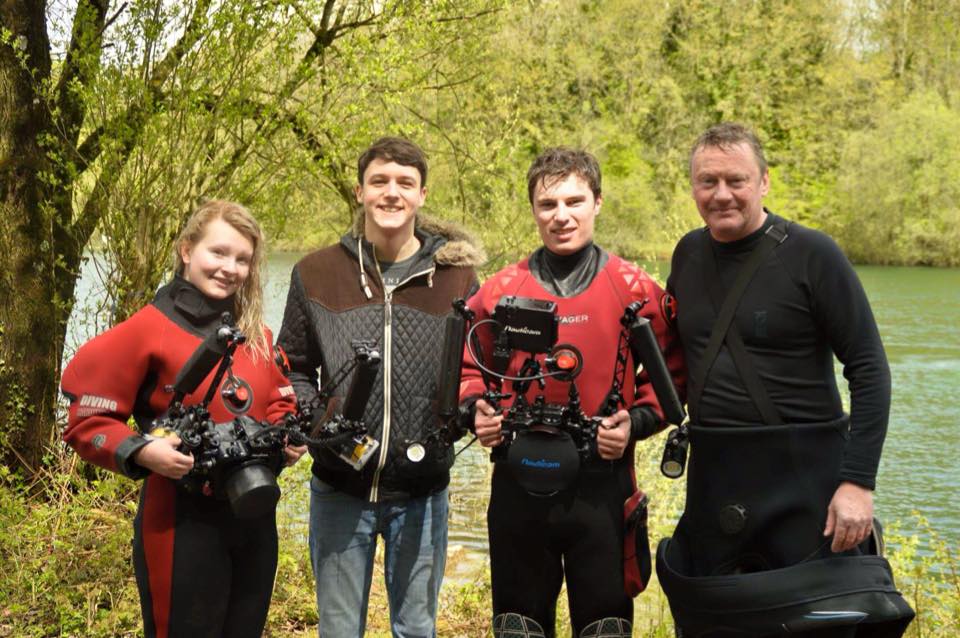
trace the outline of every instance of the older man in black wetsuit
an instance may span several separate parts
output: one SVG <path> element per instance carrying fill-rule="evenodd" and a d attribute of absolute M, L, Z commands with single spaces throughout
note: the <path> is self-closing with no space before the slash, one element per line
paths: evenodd
<path fill-rule="evenodd" d="M 891 384 L 887 360 L 867 298 L 849 262 L 830 237 L 777 216 L 761 205 L 769 187 L 769 176 L 760 143 L 750 130 L 735 124 L 720 124 L 708 130 L 694 145 L 690 161 L 692 193 L 706 227 L 687 234 L 675 248 L 667 290 L 676 299 L 677 324 L 690 374 L 688 386 L 692 449 L 685 511 L 672 540 L 662 546 L 658 568 L 678 624 L 690 635 L 760 635 L 812 631 L 805 635 L 855 636 L 857 628 L 881 620 L 860 608 L 863 602 L 847 601 L 829 617 L 818 611 L 796 626 L 768 630 L 738 624 L 736 605 L 726 608 L 731 622 L 718 622 L 719 633 L 704 630 L 710 623 L 684 612 L 706 605 L 696 583 L 711 583 L 711 577 L 752 575 L 842 555 L 855 557 L 873 529 L 873 491 L 889 413 Z M 850 417 L 845 417 L 832 365 L 836 354 L 850 387 Z M 750 578 L 726 580 L 727 589 L 752 599 Z M 913 614 L 905 607 L 900 618 Z"/>

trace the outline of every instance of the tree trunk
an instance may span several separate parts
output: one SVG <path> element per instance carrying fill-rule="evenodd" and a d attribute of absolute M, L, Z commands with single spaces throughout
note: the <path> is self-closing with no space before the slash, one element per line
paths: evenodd
<path fill-rule="evenodd" d="M 0 421 L 0 442 L 2 446 L 2 462 L 10 468 L 23 467 L 30 476 L 36 473 L 55 424 L 54 411 L 61 352 L 65 333 L 63 317 L 68 316 L 66 304 L 59 304 L 55 313 L 50 312 L 50 300 L 57 297 L 50 277 L 44 275 L 33 266 L 48 259 L 48 255 L 38 254 L 36 245 L 18 244 L 5 238 L 0 244 L 5 255 L 13 254 L 12 265 L 4 277 L 11 283 L 4 283 L 0 298 L 3 309 L 0 318 Z M 10 214 L 9 202 L 4 202 L 6 214 Z"/>
<path fill-rule="evenodd" d="M 69 189 L 61 185 L 59 198 L 49 199 L 51 167 L 41 141 L 50 126 L 50 114 L 38 92 L 50 74 L 49 44 L 45 28 L 43 2 L 4 2 L 0 4 L 0 22 L 13 33 L 9 42 L 0 43 L 0 253 L 3 265 L 0 275 L 0 460 L 10 468 L 23 468 L 32 475 L 38 468 L 53 430 L 59 366 L 67 319 L 71 308 L 74 282 L 67 273 L 76 271 L 79 262 L 76 249 L 63 254 L 63 237 L 70 230 L 58 227 L 56 207 L 69 199 Z"/>

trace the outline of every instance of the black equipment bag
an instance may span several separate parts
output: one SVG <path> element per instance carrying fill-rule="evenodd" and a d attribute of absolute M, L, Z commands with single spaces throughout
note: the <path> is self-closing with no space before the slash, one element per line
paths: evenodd
<path fill-rule="evenodd" d="M 914 616 L 913 611 L 896 589 L 889 563 L 881 555 L 838 556 L 806 562 L 780 569 L 731 575 L 691 578 L 674 571 L 667 556 L 674 551 L 672 539 L 663 539 L 657 550 L 657 571 L 659 580 L 670 601 L 672 613 L 685 638 L 711 634 L 758 637 L 856 625 L 856 638 L 900 638 Z"/>
<path fill-rule="evenodd" d="M 811 629 L 857 624 L 859 636 L 874 638 L 899 638 L 915 614 L 896 589 L 888 562 L 880 556 L 865 554 L 861 548 L 834 555 L 822 533 L 828 505 L 838 482 L 837 474 L 847 435 L 847 419 L 827 423 L 752 427 L 692 427 L 686 507 L 672 538 L 661 541 L 657 554 L 657 573 L 676 623 L 689 638 L 724 630 L 735 636 L 762 636 Z M 883 546 L 878 537 L 871 547 Z"/>

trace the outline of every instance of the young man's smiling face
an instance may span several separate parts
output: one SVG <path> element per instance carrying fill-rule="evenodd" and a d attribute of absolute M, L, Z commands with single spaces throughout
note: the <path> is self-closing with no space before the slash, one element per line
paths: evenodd
<path fill-rule="evenodd" d="M 366 236 L 370 237 L 374 229 L 384 234 L 412 232 L 416 214 L 425 201 L 427 190 L 423 187 L 419 170 L 413 166 L 402 165 L 392 161 L 375 158 L 364 171 L 363 182 L 355 187 L 357 202 L 364 208 Z"/>
<path fill-rule="evenodd" d="M 543 244 L 550 251 L 559 255 L 567 255 L 575 253 L 593 240 L 595 218 L 599 213 L 602 197 L 595 197 L 587 181 L 575 173 L 561 178 L 541 180 L 534 190 L 532 201 L 532 209 Z"/>

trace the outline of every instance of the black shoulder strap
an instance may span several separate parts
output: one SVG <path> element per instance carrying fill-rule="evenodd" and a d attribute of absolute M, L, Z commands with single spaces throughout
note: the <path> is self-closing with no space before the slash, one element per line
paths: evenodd
<path fill-rule="evenodd" d="M 720 309 L 700 365 L 691 375 L 690 381 L 691 391 L 688 404 L 692 420 L 699 421 L 699 405 L 706 380 L 724 342 L 727 346 L 749 394 L 760 412 L 765 423 L 770 425 L 783 424 L 781 419 L 745 349 L 739 331 L 730 328 L 740 300 L 756 271 L 772 252 L 774 248 L 787 238 L 786 225 L 779 223 L 770 226 L 739 271 L 737 277 L 722 303 L 719 298 L 721 286 L 718 275 L 716 259 L 709 237 L 704 237 L 702 243 L 702 268 L 706 286 L 715 307 Z"/>

